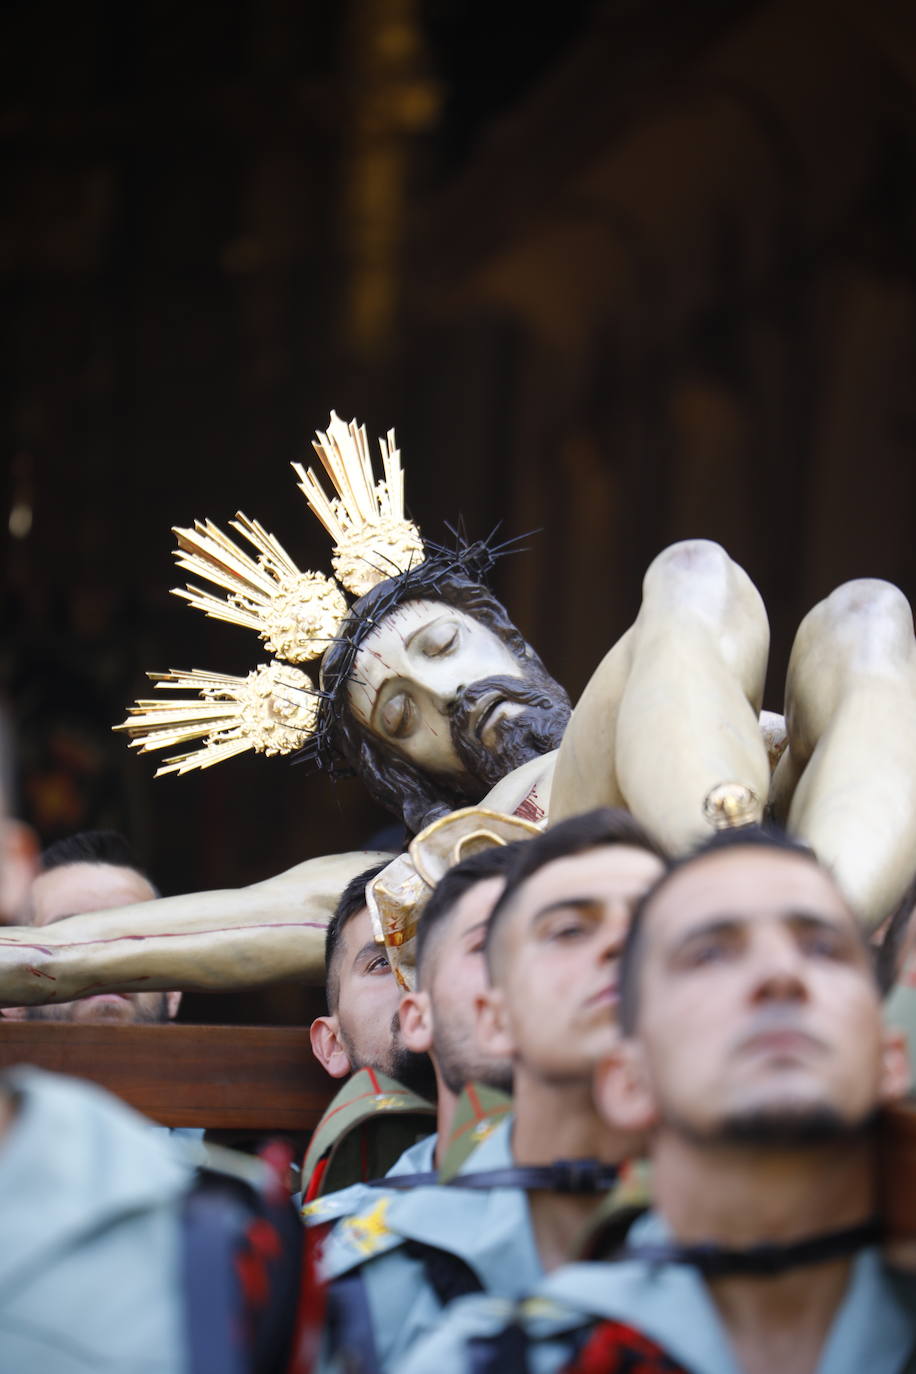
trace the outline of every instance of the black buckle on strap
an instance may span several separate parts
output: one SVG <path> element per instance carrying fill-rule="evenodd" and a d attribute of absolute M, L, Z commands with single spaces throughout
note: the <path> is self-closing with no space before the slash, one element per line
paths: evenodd
<path fill-rule="evenodd" d="M 559 1193 L 582 1194 L 596 1194 L 607 1190 L 613 1186 L 617 1179 L 618 1171 L 616 1167 L 594 1159 L 582 1158 L 555 1161 L 549 1168 L 552 1189 Z"/>

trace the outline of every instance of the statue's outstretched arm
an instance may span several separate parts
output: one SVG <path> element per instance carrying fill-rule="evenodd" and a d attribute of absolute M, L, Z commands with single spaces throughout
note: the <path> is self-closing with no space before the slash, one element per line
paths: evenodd
<path fill-rule="evenodd" d="M 864 578 L 843 585 L 812 609 L 799 628 L 790 658 L 786 690 L 786 716 L 789 746 L 774 777 L 774 791 L 788 806 L 788 829 L 808 843 L 834 874 L 860 916 L 872 928 L 895 907 L 916 869 L 916 645 L 911 607 L 902 592 L 887 582 Z"/>
<path fill-rule="evenodd" d="M 171 897 L 102 912 L 74 916 L 45 927 L 0 927 L 0 1005 L 23 1005 L 67 1001 L 96 992 L 165 989 L 224 991 L 288 979 L 319 983 L 324 979 L 324 930 L 346 884 L 360 872 L 391 857 L 371 850 L 312 858 L 273 878 L 242 888 Z"/>
<path fill-rule="evenodd" d="M 746 574 L 717 544 L 696 539 L 673 545 L 656 558 L 646 574 L 642 604 L 636 621 L 601 664 L 576 707 L 559 753 L 551 795 L 551 822 L 596 805 L 625 805 L 671 853 L 683 852 L 711 832 L 703 810 L 706 797 L 718 784 L 740 782 L 757 794 L 761 813 L 769 790 L 769 762 L 757 719 L 761 704 L 769 644 L 769 627 L 761 597 Z"/>

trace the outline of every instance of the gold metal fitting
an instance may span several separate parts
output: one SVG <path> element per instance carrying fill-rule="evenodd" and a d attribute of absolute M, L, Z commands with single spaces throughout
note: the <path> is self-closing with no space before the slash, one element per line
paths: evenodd
<path fill-rule="evenodd" d="M 738 782 L 725 782 L 717 785 L 708 792 L 703 804 L 704 817 L 716 831 L 758 824 L 762 817 L 762 810 L 758 796 L 748 785 Z"/>

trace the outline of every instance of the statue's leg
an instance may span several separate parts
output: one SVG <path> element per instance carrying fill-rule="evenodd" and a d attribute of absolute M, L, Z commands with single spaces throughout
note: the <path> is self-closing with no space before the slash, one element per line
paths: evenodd
<path fill-rule="evenodd" d="M 702 814 L 705 798 L 718 783 L 742 782 L 765 803 L 769 777 L 767 755 L 757 724 L 770 636 L 764 606 L 750 579 L 719 546 L 707 541 L 684 541 L 664 551 L 651 565 L 644 582 L 644 599 L 637 620 L 602 661 L 577 704 L 559 752 L 551 790 L 550 823 L 599 805 L 627 806 L 660 841 L 678 852 L 710 832 Z"/>
<path fill-rule="evenodd" d="M 633 632 L 630 628 L 607 654 L 590 679 L 570 718 L 557 758 L 550 790 L 550 824 L 600 806 L 623 807 L 625 803 L 617 782 L 615 756 L 618 711 L 630 668 Z"/>
<path fill-rule="evenodd" d="M 751 790 L 757 800 L 750 813 L 761 816 L 769 785 L 769 760 L 758 724 L 769 646 L 769 627 L 762 599 L 746 573 L 716 544 L 701 540 L 678 543 L 659 555 L 646 573 L 642 606 L 634 626 L 629 670 L 618 709 L 616 736 L 616 778 L 630 811 L 673 853 L 681 853 L 710 834 L 710 823 L 704 816 L 705 799 L 719 784 L 738 783 Z"/>
<path fill-rule="evenodd" d="M 788 814 L 789 830 L 811 845 L 822 861 L 832 869 L 859 915 L 870 927 L 878 924 L 900 899 L 916 868 L 916 644 L 911 607 L 899 589 L 883 581 L 864 579 L 842 585 L 810 612 L 799 628 L 790 659 L 786 691 L 786 712 L 792 770 L 799 776 Z"/>

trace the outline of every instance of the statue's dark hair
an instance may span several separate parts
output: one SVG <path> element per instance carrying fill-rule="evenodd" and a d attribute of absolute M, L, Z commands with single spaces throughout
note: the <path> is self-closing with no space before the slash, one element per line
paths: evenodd
<path fill-rule="evenodd" d="M 480 798 L 461 791 L 454 781 L 443 779 L 419 769 L 375 741 L 355 719 L 349 707 L 347 691 L 358 649 L 371 632 L 394 610 L 410 601 L 436 599 L 471 616 L 490 630 L 520 659 L 544 667 L 497 599 L 480 580 L 504 548 L 493 548 L 486 542 L 469 545 L 460 541 L 456 552 L 427 543 L 428 555 L 424 562 L 402 574 L 385 580 L 355 603 L 336 640 L 323 655 L 321 674 L 321 700 L 315 737 L 303 754 L 337 777 L 358 774 L 375 801 L 403 819 L 409 831 L 416 833 L 438 816 Z"/>

